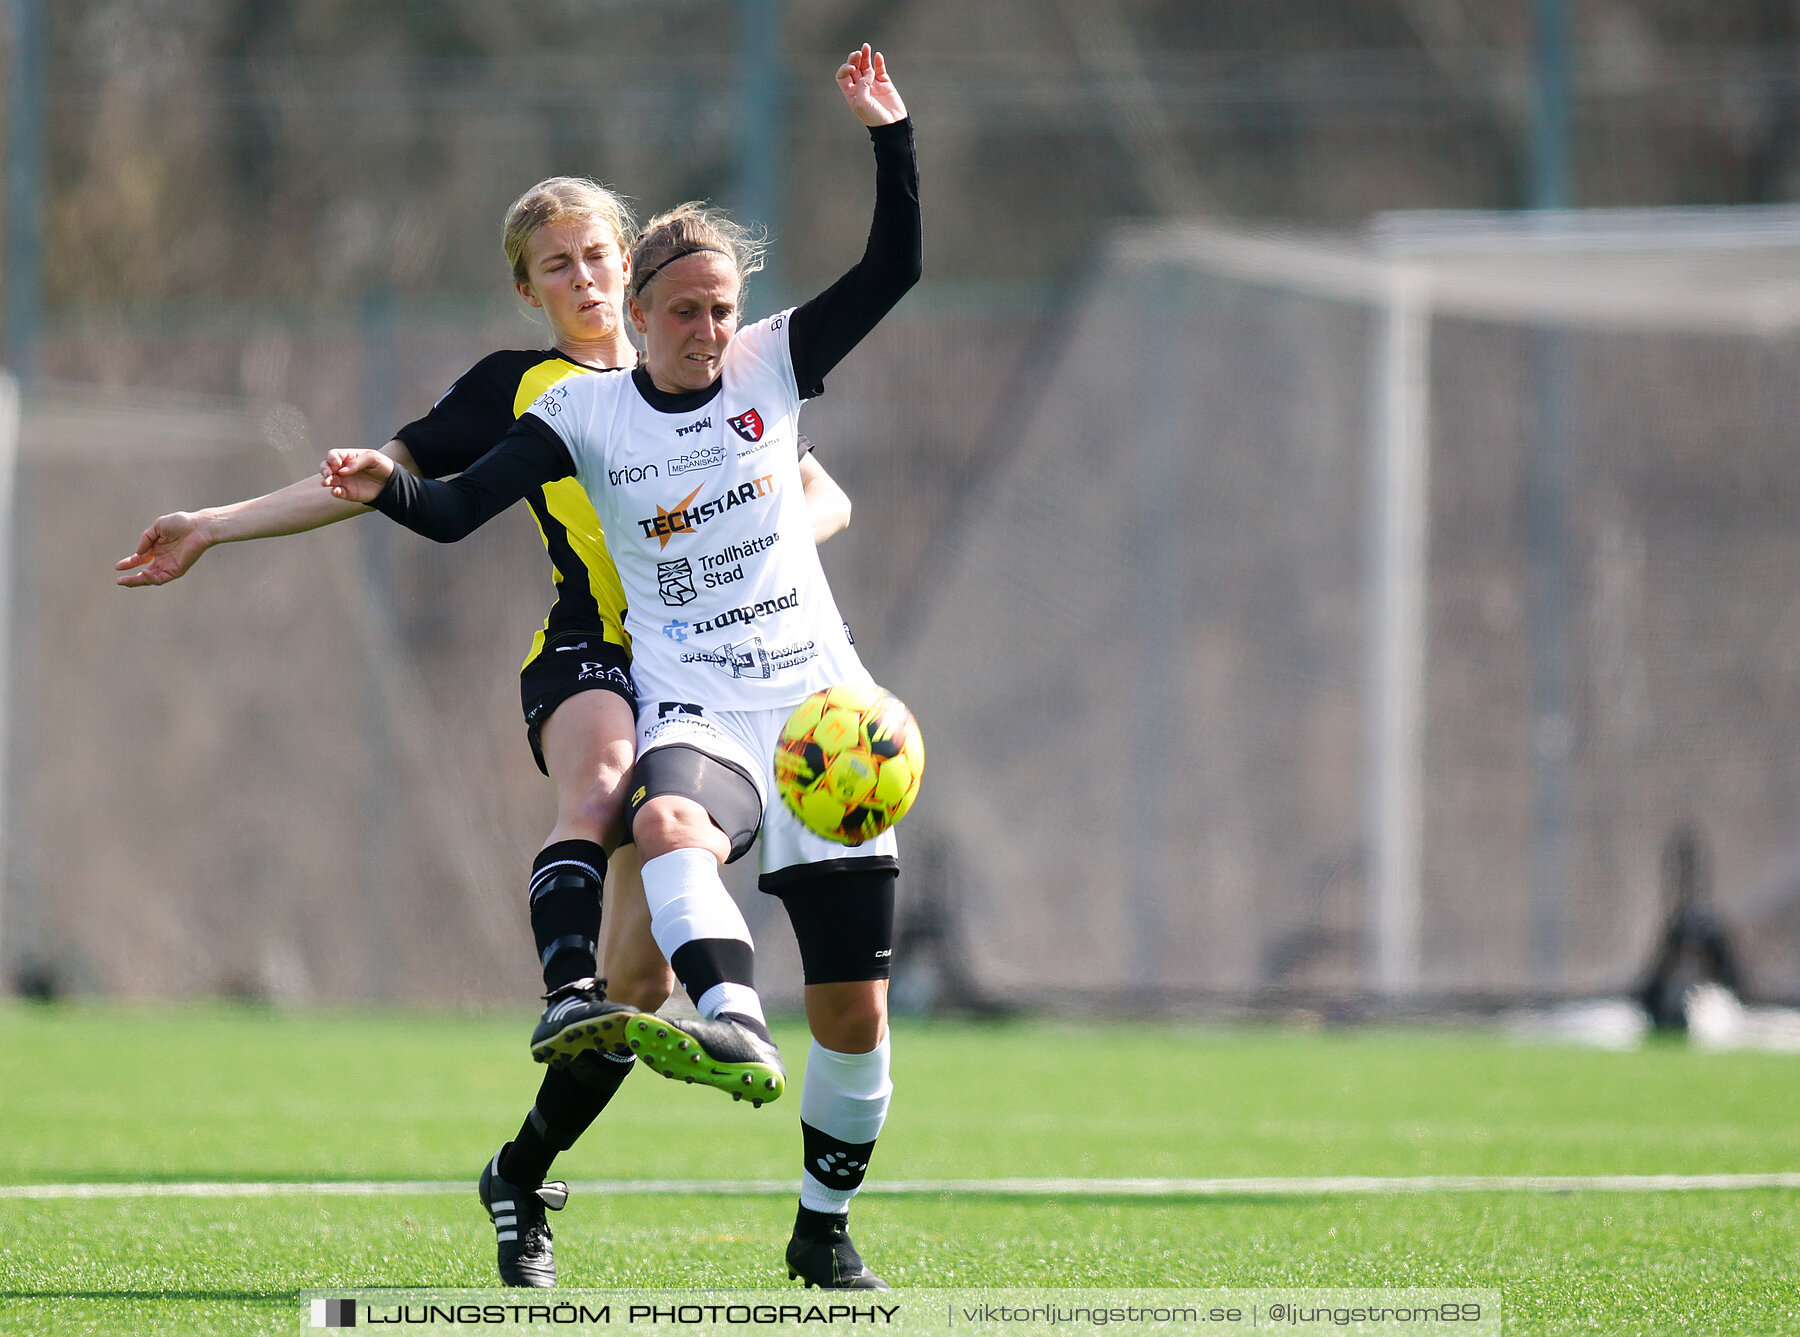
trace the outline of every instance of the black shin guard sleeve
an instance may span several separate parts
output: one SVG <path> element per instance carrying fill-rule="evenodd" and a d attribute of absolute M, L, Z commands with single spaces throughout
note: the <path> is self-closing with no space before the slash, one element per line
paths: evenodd
<path fill-rule="evenodd" d="M 559 841 L 544 848 L 534 861 L 529 893 L 530 917 L 546 988 L 554 989 L 570 981 L 598 974 L 597 947 L 602 909 L 602 889 L 607 859 L 601 847 L 591 841 Z"/>
<path fill-rule="evenodd" d="M 696 1004 L 706 993 L 719 984 L 729 982 L 754 987 L 754 950 L 750 943 L 737 939 L 703 938 L 690 940 L 675 950 L 670 959 L 670 965 L 685 990 Z"/>

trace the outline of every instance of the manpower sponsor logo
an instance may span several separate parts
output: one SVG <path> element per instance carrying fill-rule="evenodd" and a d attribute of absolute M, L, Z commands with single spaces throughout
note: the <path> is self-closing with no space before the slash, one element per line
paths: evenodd
<path fill-rule="evenodd" d="M 761 618 L 798 607 L 797 587 L 790 590 L 786 595 L 728 609 L 710 618 L 699 619 L 692 622 L 671 623 L 663 628 L 664 634 L 675 640 L 684 640 L 691 635 L 698 635 L 742 624 L 746 625 Z M 678 634 L 670 628 L 679 628 Z"/>

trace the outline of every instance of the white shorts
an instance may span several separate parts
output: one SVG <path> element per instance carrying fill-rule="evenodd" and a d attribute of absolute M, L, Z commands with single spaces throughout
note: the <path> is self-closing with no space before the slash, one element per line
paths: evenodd
<path fill-rule="evenodd" d="M 686 704 L 673 711 L 661 711 L 657 703 L 641 702 L 638 725 L 639 756 L 654 748 L 675 744 L 685 745 L 745 772 L 754 782 L 763 805 L 759 870 L 764 875 L 798 866 L 867 858 L 897 859 L 897 845 L 893 829 L 854 847 L 822 838 L 803 827 L 776 792 L 773 769 L 775 747 L 793 707 L 754 711 L 718 711 Z"/>

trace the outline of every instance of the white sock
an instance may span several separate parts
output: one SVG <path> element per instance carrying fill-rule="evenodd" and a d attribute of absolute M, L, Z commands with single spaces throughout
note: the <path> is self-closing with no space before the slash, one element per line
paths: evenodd
<path fill-rule="evenodd" d="M 886 1036 L 872 1052 L 842 1053 L 827 1049 L 814 1040 L 809 1051 L 800 1105 L 803 1139 L 807 1144 L 799 1198 L 802 1205 L 814 1211 L 843 1214 L 860 1188 L 868 1156 L 883 1127 L 893 1091 L 890 1075 L 891 1042 Z"/>

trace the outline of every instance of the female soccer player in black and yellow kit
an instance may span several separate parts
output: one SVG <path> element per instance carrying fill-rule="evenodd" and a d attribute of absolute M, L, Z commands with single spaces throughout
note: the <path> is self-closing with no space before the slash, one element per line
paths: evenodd
<path fill-rule="evenodd" d="M 603 991 L 596 956 L 607 853 L 624 836 L 624 789 L 634 759 L 636 728 L 623 592 L 591 503 L 573 479 L 548 484 L 529 499 L 553 568 L 556 598 L 520 673 L 522 702 L 534 756 L 557 790 L 557 821 L 532 867 L 527 899 L 547 991 L 544 1016 L 532 1038 L 533 1056 L 552 1064 L 520 1132 L 491 1159 L 482 1176 L 481 1197 L 495 1223 L 501 1279 L 508 1285 L 552 1285 L 556 1276 L 544 1206 L 561 1207 L 563 1190 L 543 1179 L 557 1153 L 571 1146 L 615 1093 L 632 1063 L 596 1053 L 591 1036 L 634 1010 L 659 1008 L 671 992 L 674 977 L 656 946 L 631 846 L 614 851 Z M 470 368 L 424 417 L 398 430 L 382 451 L 411 472 L 434 478 L 460 473 L 490 450 L 543 391 L 567 377 L 637 364 L 624 316 L 632 220 L 619 198 L 589 180 L 553 177 L 526 192 L 508 211 L 503 236 L 515 288 L 526 304 L 543 311 L 554 337 L 550 349 L 496 351 Z M 370 508 L 337 499 L 312 478 L 234 505 L 160 516 L 143 534 L 135 552 L 117 563 L 122 586 L 156 586 L 180 577 L 214 544 L 302 532 L 368 512 Z M 801 463 L 814 538 L 821 540 L 847 523 L 850 502 L 808 454 Z"/>

